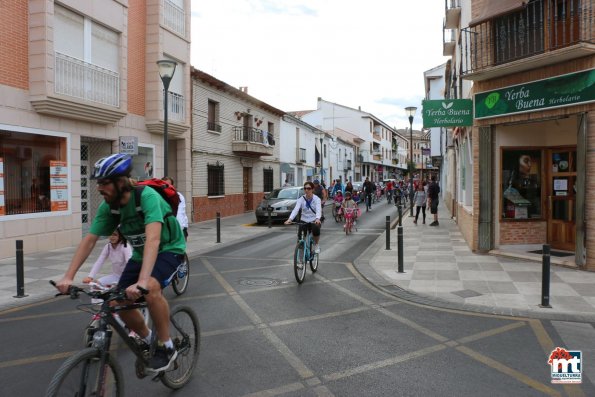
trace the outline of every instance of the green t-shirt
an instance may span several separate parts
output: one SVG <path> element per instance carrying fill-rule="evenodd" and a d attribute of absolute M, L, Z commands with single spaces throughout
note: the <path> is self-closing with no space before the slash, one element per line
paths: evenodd
<path fill-rule="evenodd" d="M 161 242 L 159 246 L 159 252 L 171 252 L 177 254 L 184 254 L 186 249 L 185 239 L 181 227 L 174 214 L 166 217 L 165 215 L 172 213 L 171 207 L 159 193 L 150 187 L 145 187 L 142 191 L 140 203 L 144 216 L 144 224 L 135 207 L 135 196 L 136 192 L 133 188 L 129 201 L 125 206 L 120 208 L 120 230 L 133 249 L 132 261 L 142 262 L 144 245 L 146 240 L 145 225 L 154 222 L 162 222 L 161 237 Z M 99 207 L 90 229 L 90 233 L 100 236 L 110 236 L 118 225 L 118 218 L 112 214 L 109 206 L 104 200 Z"/>

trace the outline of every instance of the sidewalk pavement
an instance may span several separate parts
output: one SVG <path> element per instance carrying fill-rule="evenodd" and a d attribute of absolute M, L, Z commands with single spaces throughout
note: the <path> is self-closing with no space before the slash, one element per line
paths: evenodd
<path fill-rule="evenodd" d="M 433 215 L 427 214 L 426 225 L 422 224 L 421 213 L 417 226 L 408 211 L 404 211 L 403 219 L 404 273 L 398 273 L 397 228 L 390 230 L 390 250 L 386 250 L 385 233 L 356 261 L 356 268 L 372 283 L 406 300 L 438 307 L 485 313 L 568 321 L 595 322 L 595 273 L 559 266 L 552 263 L 556 261 L 552 256 L 549 308 L 540 308 L 542 271 L 541 256 L 535 256 L 536 261 L 500 256 L 477 254 L 471 251 L 458 227 L 445 206 L 441 203 L 439 209 L 439 227 L 428 226 L 433 220 Z"/>
<path fill-rule="evenodd" d="M 39 301 L 55 294 L 56 290 L 49 284 L 49 280 L 56 280 L 60 279 L 68 267 L 77 247 L 69 247 L 52 251 L 24 254 L 24 277 L 26 298 L 14 298 L 17 294 L 16 285 L 16 257 L 0 260 L 0 310 L 21 306 Z M 189 225 L 189 234 L 187 248 L 187 255 L 191 258 L 205 252 L 231 244 L 239 241 L 251 239 L 259 235 L 267 233 L 272 229 L 265 227 L 253 227 L 248 225 L 255 223 L 254 212 L 239 215 L 221 218 L 221 243 L 216 243 L 216 219 Z M 78 272 L 74 282 L 81 283 L 100 253 L 102 248 L 109 240 L 103 239 L 98 241 L 98 243 L 90 256 Z M 111 263 L 107 262 L 102 269 L 102 273 L 109 272 L 111 268 Z"/>

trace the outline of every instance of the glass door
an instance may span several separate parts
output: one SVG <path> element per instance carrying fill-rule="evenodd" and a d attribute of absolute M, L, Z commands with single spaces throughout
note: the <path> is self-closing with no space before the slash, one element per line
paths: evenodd
<path fill-rule="evenodd" d="M 576 230 L 575 226 L 576 212 L 575 206 L 576 182 L 576 148 L 567 148 L 565 149 L 552 149 L 548 150 L 549 173 L 548 196 L 548 242 L 552 248 L 571 251 L 575 250 Z"/>

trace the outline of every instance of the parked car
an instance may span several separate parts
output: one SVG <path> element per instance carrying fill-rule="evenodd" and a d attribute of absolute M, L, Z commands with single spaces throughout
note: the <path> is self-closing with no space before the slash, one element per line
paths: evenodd
<path fill-rule="evenodd" d="M 286 220 L 294 209 L 298 198 L 304 194 L 303 187 L 288 187 L 284 188 L 275 189 L 263 197 L 263 199 L 255 210 L 256 219 L 258 224 L 262 224 L 268 221 L 268 208 L 271 207 L 271 219 L 274 221 Z"/>

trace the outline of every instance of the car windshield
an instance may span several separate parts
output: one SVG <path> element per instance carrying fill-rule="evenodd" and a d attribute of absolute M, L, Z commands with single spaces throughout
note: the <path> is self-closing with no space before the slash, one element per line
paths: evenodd
<path fill-rule="evenodd" d="M 298 195 L 298 189 L 275 189 L 269 194 L 267 198 L 270 199 L 297 199 Z"/>

